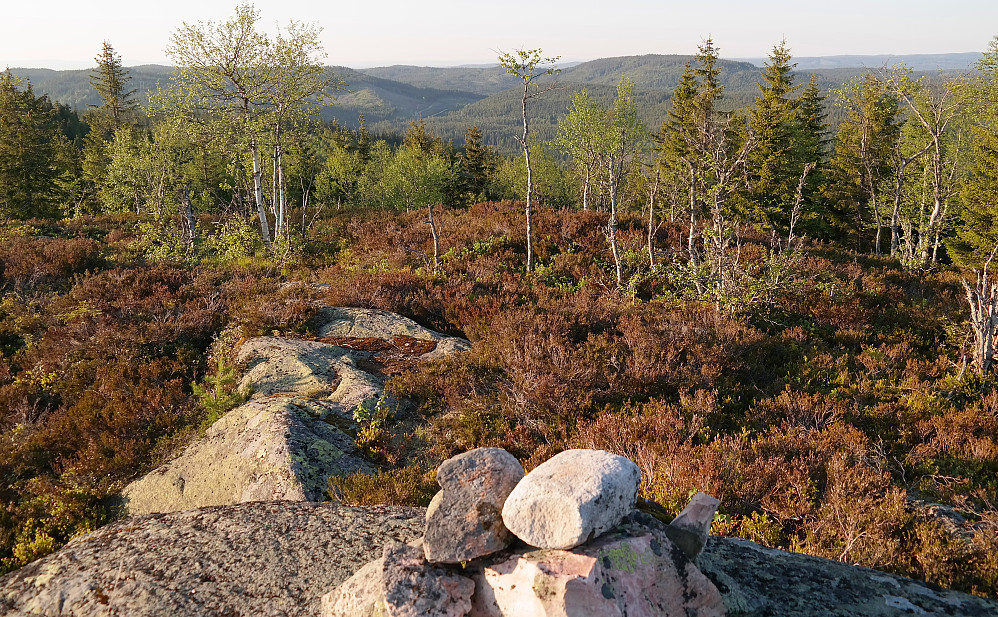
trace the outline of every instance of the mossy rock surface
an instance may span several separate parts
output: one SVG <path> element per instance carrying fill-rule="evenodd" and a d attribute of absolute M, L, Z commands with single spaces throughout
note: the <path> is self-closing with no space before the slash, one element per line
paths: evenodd
<path fill-rule="evenodd" d="M 321 597 L 368 563 L 380 558 L 386 542 L 413 542 L 424 532 L 425 509 L 382 506 L 353 507 L 287 501 L 250 503 L 128 518 L 76 539 L 58 552 L 0 578 L 0 615 L 126 615 L 138 617 L 250 615 L 318 616 Z M 998 615 L 998 603 L 889 574 L 819 558 L 766 548 L 745 540 L 713 536 L 695 563 L 718 587 L 729 617 L 785 617 L 941 615 L 976 617 Z M 640 518 L 646 525 L 657 525 L 649 516 Z"/>
<path fill-rule="evenodd" d="M 214 424 L 203 437 L 185 449 L 180 456 L 129 485 L 123 492 L 124 507 L 133 515 L 266 500 L 320 501 L 324 498 L 328 476 L 373 471 L 372 467 L 359 453 L 352 438 L 325 420 L 333 411 L 326 402 L 296 397 L 278 397 L 253 400 L 229 412 Z"/>

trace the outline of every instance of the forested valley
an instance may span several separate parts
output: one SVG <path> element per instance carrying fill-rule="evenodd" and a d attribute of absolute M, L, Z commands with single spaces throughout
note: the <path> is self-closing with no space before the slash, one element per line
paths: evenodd
<path fill-rule="evenodd" d="M 837 83 L 797 71 L 788 42 L 778 41 L 746 92 L 725 74 L 747 65 L 720 59 L 718 42 L 708 39 L 678 66 L 667 97 L 650 91 L 647 76 L 623 66 L 610 83 L 561 71 L 551 49 L 502 53 L 473 97 L 449 97 L 446 115 L 412 119 L 404 129 L 330 120 L 329 110 L 351 96 L 350 72 L 327 69 L 316 25 L 292 22 L 270 38 L 260 31 L 260 12 L 243 4 L 228 21 L 183 24 L 168 41 L 172 77 L 139 87 L 107 41 L 88 75 L 95 103 L 72 107 L 43 95 L 11 69 L 0 76 L 0 572 L 11 571 L 112 520 L 121 487 L 166 460 L 239 401 L 233 347 L 242 338 L 273 332 L 305 337 L 319 304 L 385 309 L 473 342 L 472 350 L 398 373 L 388 382 L 391 404 L 364 414 L 356 439 L 381 472 L 330 479 L 330 498 L 353 504 L 426 504 L 434 491 L 434 470 L 443 459 L 476 446 L 503 446 L 530 469 L 566 447 L 600 448 L 629 456 L 642 470 L 641 496 L 676 514 L 699 489 L 722 501 L 713 532 L 901 574 L 985 596 L 998 597 L 998 383 L 994 369 L 998 314 L 998 37 L 971 71 L 917 72 L 902 65 L 859 71 Z M 413 99 L 453 89 L 443 81 L 409 91 Z"/>

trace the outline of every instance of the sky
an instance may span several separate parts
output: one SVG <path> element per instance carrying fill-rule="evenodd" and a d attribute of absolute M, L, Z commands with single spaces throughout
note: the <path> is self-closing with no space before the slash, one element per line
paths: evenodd
<path fill-rule="evenodd" d="M 784 37 L 795 56 L 982 52 L 998 33 L 998 0 L 842 0 L 811 2 L 796 0 L 657 0 L 509 0 L 499 3 L 445 0 L 380 0 L 350 1 L 258 0 L 252 3 L 261 11 L 260 29 L 271 31 L 290 20 L 314 22 L 323 28 L 322 39 L 329 64 L 360 68 L 398 64 L 437 66 L 495 63 L 497 51 L 541 47 L 546 54 L 571 61 L 640 54 L 691 54 L 706 37 L 711 36 L 725 58 L 762 58 Z M 237 2 L 178 0 L 145 3 L 105 0 L 95 3 L 61 0 L 11 2 L 0 16 L 0 67 L 89 68 L 105 39 L 113 45 L 126 67 L 150 63 L 171 64 L 164 52 L 172 32 L 184 22 L 223 21 L 232 16 Z"/>

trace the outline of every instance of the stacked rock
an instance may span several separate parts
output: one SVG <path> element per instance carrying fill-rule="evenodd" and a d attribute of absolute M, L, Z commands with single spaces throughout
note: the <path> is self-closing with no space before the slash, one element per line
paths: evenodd
<path fill-rule="evenodd" d="M 503 522 L 502 511 L 507 498 L 524 476 L 524 470 L 516 458 L 501 448 L 480 448 L 448 459 L 438 468 L 437 481 L 441 488 L 430 503 L 426 516 L 426 528 L 423 545 L 427 562 L 460 564 L 505 549 L 514 538 Z"/>
<path fill-rule="evenodd" d="M 502 517 L 505 524 L 516 536 L 533 546 L 548 549 L 570 549 L 580 545 L 614 527 L 634 509 L 641 477 L 637 465 L 627 458 L 603 451 L 575 449 L 562 452 L 537 467 L 515 487 L 503 506 Z"/>
<path fill-rule="evenodd" d="M 670 528 L 634 509 L 641 473 L 632 461 L 605 451 L 573 450 L 562 452 L 524 476 L 522 468 L 513 456 L 501 449 L 483 448 L 457 456 L 442 463 L 437 476 L 441 489 L 428 507 L 422 546 L 387 546 L 381 559 L 367 565 L 345 583 L 322 598 L 323 617 L 410 616 L 482 617 L 681 616 L 713 617 L 725 614 L 719 592 L 691 561 L 703 547 L 718 501 L 699 493 Z M 517 537 L 529 546 L 509 548 Z"/>

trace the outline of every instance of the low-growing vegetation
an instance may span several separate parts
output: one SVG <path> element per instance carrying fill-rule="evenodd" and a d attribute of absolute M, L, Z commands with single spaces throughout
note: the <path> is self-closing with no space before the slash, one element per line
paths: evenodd
<path fill-rule="evenodd" d="M 404 134 L 372 135 L 360 117 L 355 130 L 320 121 L 319 108 L 339 83 L 323 64 L 316 25 L 295 22 L 272 40 L 257 30 L 260 12 L 244 3 L 229 21 L 186 23 L 173 34 L 169 52 L 179 68 L 146 109 L 134 102 L 120 58 L 106 42 L 91 80 L 104 102 L 80 117 L 5 71 L 0 84 L 0 573 L 15 569 L 114 518 L 120 489 L 167 458 L 242 399 L 231 352 L 241 338 L 263 334 L 306 334 L 320 304 L 387 309 L 473 343 L 471 350 L 410 368 L 415 353 L 381 357 L 389 392 L 376 406 L 357 408 L 355 442 L 380 471 L 330 480 L 330 498 L 351 503 L 426 504 L 434 492 L 434 468 L 448 456 L 478 446 L 502 446 L 531 468 L 566 447 L 600 448 L 627 455 L 643 470 L 642 496 L 675 513 L 700 489 L 722 500 L 714 532 L 906 575 L 998 598 L 998 383 L 994 374 L 998 305 L 995 283 L 998 112 L 998 38 L 985 52 L 974 75 L 918 78 L 903 66 L 865 74 L 831 92 L 797 78 L 787 42 L 774 45 L 752 104 L 736 108 L 725 99 L 719 48 L 708 38 L 684 66 L 656 130 L 643 124 L 655 111 L 626 75 L 615 89 L 577 90 L 548 144 L 528 134 L 528 103 L 550 89 L 557 70 L 539 48 L 501 56 L 502 65 L 519 78 L 520 156 L 494 147 L 510 139 L 467 126 L 462 148 L 415 120 Z M 369 339 L 338 341 L 375 350 Z"/>

